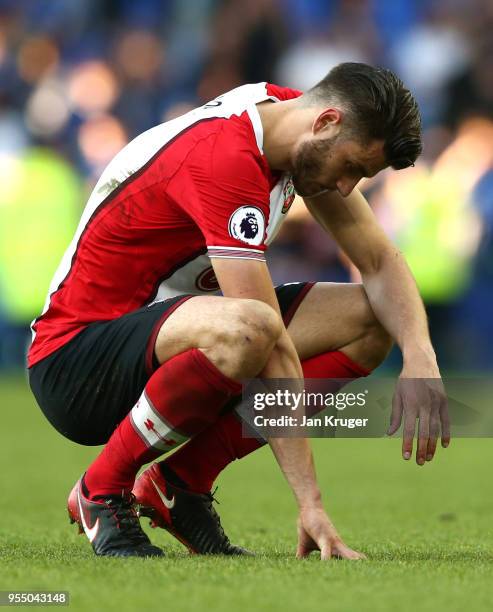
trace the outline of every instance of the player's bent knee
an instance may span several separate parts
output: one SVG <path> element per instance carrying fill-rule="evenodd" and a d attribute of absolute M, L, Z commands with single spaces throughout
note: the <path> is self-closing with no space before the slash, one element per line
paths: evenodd
<path fill-rule="evenodd" d="M 243 299 L 236 302 L 238 320 L 239 326 L 246 338 L 254 334 L 256 340 L 270 344 L 276 342 L 282 331 L 282 322 L 280 316 L 272 307 L 265 303 L 258 300 L 250 299 Z"/>
<path fill-rule="evenodd" d="M 230 348 L 239 353 L 242 358 L 257 357 L 273 347 L 282 332 L 282 324 L 280 316 L 268 305 L 260 301 L 251 299 L 237 300 L 233 308 L 233 321 L 227 335 L 227 342 Z"/>
<path fill-rule="evenodd" d="M 230 376 L 234 378 L 246 378 L 255 376 L 264 366 L 270 354 L 282 331 L 282 322 L 280 316 L 268 305 L 257 300 L 249 299 L 238 299 L 229 305 L 227 316 L 228 325 L 220 330 L 217 335 L 215 345 L 211 352 L 211 358 L 221 370 L 227 369 Z"/>

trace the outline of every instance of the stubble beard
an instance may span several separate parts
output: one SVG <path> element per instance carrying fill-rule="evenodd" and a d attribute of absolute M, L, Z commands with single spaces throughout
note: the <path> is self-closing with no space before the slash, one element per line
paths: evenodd
<path fill-rule="evenodd" d="M 338 139 L 338 135 L 321 141 L 309 141 L 301 144 L 296 156 L 294 163 L 294 169 L 292 177 L 294 187 L 297 193 L 302 197 L 312 197 L 329 190 L 319 182 L 322 171 L 323 162 L 330 156 L 330 152 Z"/>

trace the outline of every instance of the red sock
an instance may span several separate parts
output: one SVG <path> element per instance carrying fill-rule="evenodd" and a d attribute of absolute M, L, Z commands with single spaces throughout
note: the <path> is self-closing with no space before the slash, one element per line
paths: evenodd
<path fill-rule="evenodd" d="M 209 492 L 216 477 L 228 464 L 249 454 L 265 444 L 264 440 L 243 437 L 242 422 L 234 410 L 219 418 L 215 423 L 196 436 L 180 449 L 168 458 L 160 463 L 164 476 L 169 477 L 175 475 L 193 491 L 202 492 Z M 360 366 L 340 351 L 334 351 L 321 354 L 302 361 L 303 374 L 305 378 L 346 379 L 353 379 L 368 375 L 370 371 Z M 341 388 L 345 383 L 337 382 L 337 389 Z"/>
<path fill-rule="evenodd" d="M 223 406 L 232 395 L 241 392 L 241 385 L 225 376 L 196 348 L 174 357 L 157 369 L 147 383 L 144 391 L 137 403 L 116 429 L 101 453 L 91 465 L 84 476 L 84 482 L 90 497 L 131 491 L 137 472 L 141 466 L 175 447 L 204 429 L 217 419 Z"/>

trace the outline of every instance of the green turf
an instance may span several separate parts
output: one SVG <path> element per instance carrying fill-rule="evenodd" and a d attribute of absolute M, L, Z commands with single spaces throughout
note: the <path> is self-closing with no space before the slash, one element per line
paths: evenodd
<path fill-rule="evenodd" d="M 162 560 L 123 560 L 95 558 L 87 542 L 66 519 L 65 500 L 71 486 L 97 451 L 67 442 L 49 426 L 31 398 L 22 379 L 0 381 L 1 428 L 0 551 L 0 590 L 15 589 L 69 590 L 73 610 L 204 610 L 218 612 L 229 610 L 337 610 L 360 611 L 491 610 L 493 606 L 493 503 L 491 471 L 493 448 L 490 440 L 457 440 L 432 463 L 422 468 L 401 461 L 398 440 L 317 440 L 314 444 L 319 476 L 329 512 L 348 544 L 367 553 L 368 562 L 322 562 L 314 556 L 303 562 L 294 560 L 296 507 L 267 448 L 230 467 L 220 479 L 218 495 L 223 523 L 233 540 L 260 553 L 255 559 L 222 559 L 189 557 L 181 546 L 163 531 L 148 530 L 154 542 L 164 546 L 169 554 Z"/>

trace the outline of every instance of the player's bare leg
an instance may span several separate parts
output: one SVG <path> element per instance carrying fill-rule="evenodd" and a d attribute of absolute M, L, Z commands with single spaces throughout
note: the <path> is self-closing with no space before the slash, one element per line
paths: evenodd
<path fill-rule="evenodd" d="M 391 348 L 391 340 L 374 316 L 362 287 L 358 285 L 318 283 L 308 292 L 288 326 L 300 356 L 306 377 L 349 378 L 364 375 L 381 363 Z M 151 479 L 158 483 L 167 500 L 174 499 L 178 504 L 181 497 L 206 496 L 215 477 L 232 460 L 243 457 L 261 446 L 257 440 L 241 437 L 241 426 L 233 412 L 221 417 L 216 425 L 200 434 L 166 461 L 151 466 L 138 479 L 134 491 L 137 497 L 148 506 L 147 515 L 151 517 L 153 526 L 161 526 L 173 532 L 173 520 L 179 521 L 180 517 L 173 517 L 156 495 Z M 214 340 L 209 329 L 203 330 L 201 307 L 197 312 L 194 307 L 205 298 L 196 298 L 172 315 L 159 336 L 156 351 L 161 359 L 166 359 L 176 350 L 186 350 L 193 337 L 198 334 L 204 347 L 210 347 Z M 341 550 L 334 550 L 333 554 L 351 558 L 359 558 L 358 554 L 341 543 Z M 221 297 L 213 303 L 208 302 L 208 309 L 219 308 L 218 315 L 222 316 Z M 180 331 L 191 319 L 193 323 L 183 335 Z M 181 536 L 174 534 L 192 548 L 185 537 Z"/>
<path fill-rule="evenodd" d="M 239 300 L 221 297 L 207 297 L 197 296 L 184 303 L 164 322 L 156 339 L 155 352 L 159 363 L 164 363 L 174 356 L 192 348 L 199 348 L 224 374 L 234 378 L 250 378 L 259 372 L 267 360 L 269 349 L 280 333 L 278 317 L 270 307 L 255 300 Z M 293 340 L 301 361 L 325 352 L 340 350 L 364 368 L 372 370 L 386 358 L 393 341 L 377 320 L 370 306 L 362 285 L 345 283 L 316 283 L 307 294 L 296 311 L 288 327 L 288 331 Z"/>
<path fill-rule="evenodd" d="M 160 364 L 164 364 L 174 356 L 193 348 L 199 349 L 224 375 L 238 380 L 255 376 L 262 370 L 281 332 L 281 322 L 279 317 L 271 307 L 256 300 L 242 300 L 213 296 L 208 297 L 198 296 L 190 299 L 180 306 L 163 324 L 157 337 L 155 345 L 155 354 Z"/>
<path fill-rule="evenodd" d="M 301 303 L 287 328 L 302 361 L 317 355 L 332 351 L 340 351 L 364 369 L 372 370 L 382 363 L 389 353 L 393 343 L 392 339 L 377 320 L 371 308 L 362 285 L 343 283 L 316 283 Z"/>

